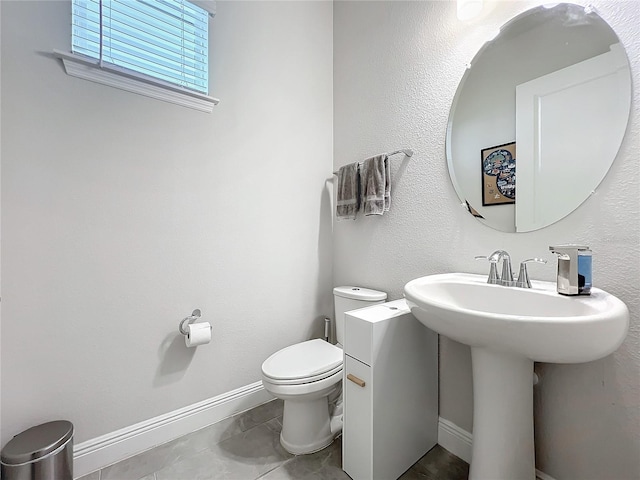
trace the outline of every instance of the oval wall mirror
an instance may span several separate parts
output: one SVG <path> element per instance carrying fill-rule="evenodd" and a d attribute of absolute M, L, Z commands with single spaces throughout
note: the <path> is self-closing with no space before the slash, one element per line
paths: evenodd
<path fill-rule="evenodd" d="M 505 24 L 497 37 L 485 44 L 475 56 L 460 82 L 451 109 L 447 131 L 446 152 L 449 171 L 454 188 L 471 213 L 489 226 L 502 231 L 525 232 L 545 227 L 565 217 L 585 201 L 601 182 L 615 159 L 626 130 L 631 104 L 631 75 L 627 56 L 614 31 L 591 7 L 562 3 L 528 10 Z"/>

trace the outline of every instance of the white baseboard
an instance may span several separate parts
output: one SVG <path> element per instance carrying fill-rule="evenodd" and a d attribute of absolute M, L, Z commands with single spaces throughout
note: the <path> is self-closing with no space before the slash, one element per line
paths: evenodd
<path fill-rule="evenodd" d="M 451 453 L 452 453 L 466 462 L 471 464 L 472 442 L 472 434 L 463 429 L 446 419 L 439 417 L 438 428 L 438 444 Z M 538 480 L 554 480 L 552 477 L 536 469 L 536 476 Z"/>
<path fill-rule="evenodd" d="M 447 420 L 439 416 L 438 429 L 438 444 L 461 459 L 470 464 L 472 455 L 472 434 L 464 430 L 448 420 Z"/>
<path fill-rule="evenodd" d="M 74 477 L 82 476 L 189 433 L 213 424 L 238 413 L 250 409 L 273 399 L 260 381 L 223 394 L 101 436 L 75 445 L 74 450 Z"/>

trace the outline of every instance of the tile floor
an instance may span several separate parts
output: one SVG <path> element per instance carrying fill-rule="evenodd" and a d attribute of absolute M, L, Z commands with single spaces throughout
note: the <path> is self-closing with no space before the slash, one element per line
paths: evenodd
<path fill-rule="evenodd" d="M 291 455 L 282 448 L 279 441 L 283 405 L 281 400 L 275 400 L 127 459 L 80 478 L 79 480 L 202 480 L 206 479 L 269 480 L 303 479 L 308 480 L 332 480 L 351 479 L 341 468 L 341 437 L 325 449 L 314 454 L 301 456 Z M 468 477 L 469 465 L 437 445 L 405 473 L 400 480 L 462 480 Z"/>

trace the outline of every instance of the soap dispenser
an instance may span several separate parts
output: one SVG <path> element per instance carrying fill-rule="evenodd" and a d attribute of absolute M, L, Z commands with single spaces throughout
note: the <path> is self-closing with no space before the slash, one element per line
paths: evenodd
<path fill-rule="evenodd" d="M 557 286 L 558 293 L 565 295 L 590 295 L 592 283 L 592 252 L 588 246 L 568 244 L 568 245 L 549 246 L 549 250 L 558 255 Z"/>

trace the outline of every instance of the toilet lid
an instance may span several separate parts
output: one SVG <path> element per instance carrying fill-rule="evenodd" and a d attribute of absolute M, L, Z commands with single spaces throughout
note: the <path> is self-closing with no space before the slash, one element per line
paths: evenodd
<path fill-rule="evenodd" d="M 285 380 L 306 379 L 310 377 L 316 377 L 325 373 L 341 368 L 343 361 L 343 353 L 341 349 L 325 341 L 319 339 L 315 339 L 287 347 L 271 355 L 262 365 L 262 371 L 264 375 L 276 380 Z"/>

